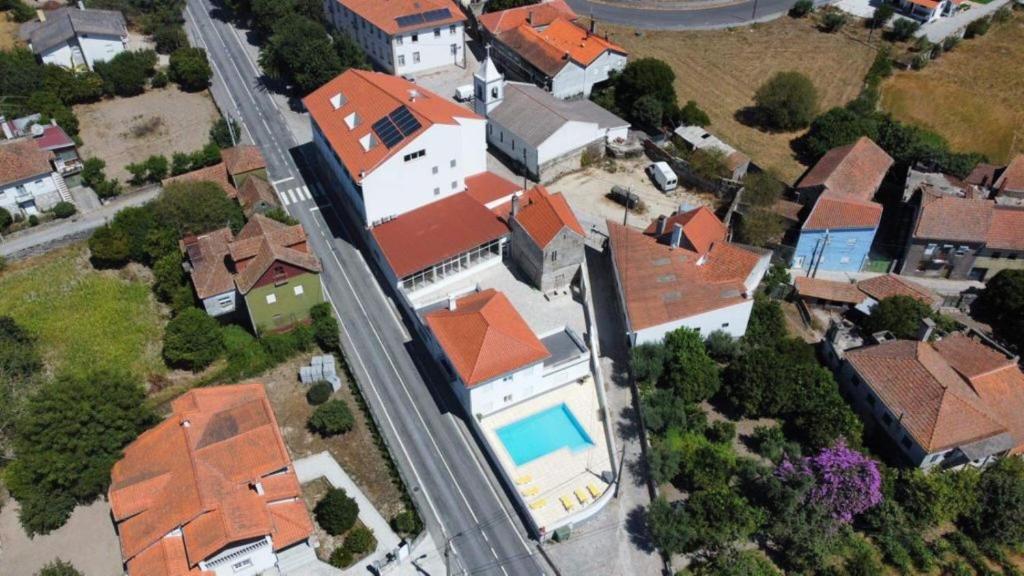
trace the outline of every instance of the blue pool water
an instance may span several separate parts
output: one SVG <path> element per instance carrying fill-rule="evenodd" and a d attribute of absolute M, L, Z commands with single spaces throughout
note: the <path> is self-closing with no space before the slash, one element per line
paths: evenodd
<path fill-rule="evenodd" d="M 520 466 L 564 447 L 574 452 L 592 447 L 594 443 L 567 406 L 563 403 L 505 426 L 497 430 L 497 434 L 517 466 Z"/>

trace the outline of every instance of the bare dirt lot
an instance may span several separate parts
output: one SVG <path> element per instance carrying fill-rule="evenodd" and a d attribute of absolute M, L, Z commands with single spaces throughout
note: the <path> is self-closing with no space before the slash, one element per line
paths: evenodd
<path fill-rule="evenodd" d="M 613 39 L 630 52 L 630 58 L 655 57 L 670 63 L 676 75 L 676 89 L 681 103 L 693 99 L 708 113 L 712 121 L 709 130 L 748 155 L 761 167 L 777 169 L 786 181 L 794 181 L 805 169 L 794 156 L 789 143 L 801 133 L 771 134 L 743 124 L 737 117 L 738 112 L 753 105 L 753 96 L 758 87 L 774 73 L 782 71 L 799 71 L 811 78 L 819 92 L 821 110 L 846 103 L 858 94 L 864 76 L 874 57 L 875 49 L 863 42 L 867 34 L 860 22 L 852 21 L 839 33 L 829 34 L 818 31 L 812 18 L 798 19 L 783 17 L 766 24 L 726 30 L 679 32 L 646 32 L 638 38 L 630 28 L 606 26 Z"/>
<path fill-rule="evenodd" d="M 956 49 L 930 64 L 924 70 L 898 72 L 882 86 L 882 107 L 899 119 L 921 125 L 942 134 L 957 151 L 984 153 L 992 162 L 1006 162 L 1015 153 L 1024 152 L 1024 74 L 1020 73 L 1024 55 L 1024 14 L 1018 13 L 1010 22 L 994 25 L 987 35 L 962 42 Z"/>
<path fill-rule="evenodd" d="M 385 457 L 375 443 L 365 414 L 359 406 L 347 381 L 343 381 L 341 389 L 332 397 L 342 399 L 347 403 L 355 418 L 355 428 L 341 436 L 325 439 L 307 430 L 306 423 L 314 408 L 307 403 L 305 396 L 306 387 L 298 381 L 299 367 L 309 363 L 311 355 L 303 355 L 280 366 L 259 378 L 264 384 L 286 443 L 294 460 L 328 450 L 384 517 L 389 519 L 404 509 L 401 490 L 392 480 Z"/>
<path fill-rule="evenodd" d="M 584 226 L 588 228 L 590 223 L 601 224 L 607 219 L 621 222 L 623 218 L 623 206 L 606 197 L 613 185 L 617 185 L 628 189 L 639 196 L 647 209 L 641 213 L 630 212 L 628 224 L 644 229 L 652 219 L 662 214 L 672 214 L 682 203 L 691 206 L 708 205 L 714 207 L 714 197 L 709 194 L 698 194 L 680 187 L 667 194 L 656 188 L 643 169 L 651 162 L 645 158 L 640 158 L 602 163 L 564 176 L 547 186 L 550 191 L 564 193 L 567 200 L 584 222 Z"/>
<path fill-rule="evenodd" d="M 9 501 L 0 513 L 0 574 L 7 576 L 32 576 L 48 563 L 59 558 L 71 563 L 86 576 L 112 576 L 123 572 L 119 544 L 115 530 L 110 518 L 110 507 L 105 501 L 99 499 L 91 504 L 77 506 L 65 525 L 49 534 L 30 538 L 25 533 L 18 520 L 18 505 Z"/>
<path fill-rule="evenodd" d="M 172 86 L 162 89 L 149 91 L 136 97 L 111 99 L 92 104 L 75 106 L 74 110 L 80 122 L 80 135 L 84 143 L 80 150 L 85 157 L 99 157 L 107 162 L 106 173 L 108 177 L 117 178 L 124 182 L 130 177 L 124 166 L 141 161 L 156 153 L 169 157 L 175 152 L 192 152 L 207 144 L 209 137 L 209 129 L 218 117 L 218 112 L 207 92 L 185 93 Z"/>

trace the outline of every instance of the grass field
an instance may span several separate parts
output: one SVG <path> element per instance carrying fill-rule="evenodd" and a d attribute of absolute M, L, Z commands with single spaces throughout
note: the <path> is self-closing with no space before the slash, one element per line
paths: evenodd
<path fill-rule="evenodd" d="M 898 119 L 919 124 L 937 132 L 947 138 L 953 148 L 959 151 L 984 153 L 994 162 L 1005 162 L 1014 153 L 1024 152 L 1024 14 L 1018 13 L 1012 21 L 993 27 L 987 35 L 962 42 L 958 47 L 920 71 L 898 72 L 883 85 L 882 107 Z"/>
<path fill-rule="evenodd" d="M 863 42 L 867 35 L 863 27 L 852 21 L 838 34 L 824 34 L 815 28 L 812 19 L 795 19 L 784 17 L 766 24 L 730 30 L 679 32 L 645 32 L 642 37 L 634 36 L 632 29 L 603 26 L 613 35 L 613 39 L 629 51 L 631 59 L 655 57 L 668 62 L 676 73 L 676 87 L 680 103 L 693 99 L 708 113 L 712 121 L 710 130 L 753 158 L 756 163 L 766 168 L 775 168 L 789 181 L 795 180 L 806 169 L 795 159 L 789 142 L 799 134 L 770 134 L 744 124 L 737 119 L 737 112 L 753 105 L 753 96 L 758 87 L 775 72 L 794 70 L 809 75 L 820 93 L 822 109 L 846 103 L 858 94 L 864 76 L 874 57 L 874 49 Z"/>
<path fill-rule="evenodd" d="M 10 17 L 9 12 L 0 12 L 0 50 L 8 50 L 21 43 L 18 38 L 19 24 L 13 21 Z"/>
<path fill-rule="evenodd" d="M 37 336 L 48 368 L 53 372 L 82 371 L 92 368 L 129 368 L 141 377 L 166 371 L 160 356 L 163 320 L 148 284 L 141 279 L 131 277 L 131 268 L 121 271 L 95 271 L 88 262 L 86 246 L 80 244 L 47 255 L 12 264 L 0 276 L 0 314 L 11 316 Z"/>

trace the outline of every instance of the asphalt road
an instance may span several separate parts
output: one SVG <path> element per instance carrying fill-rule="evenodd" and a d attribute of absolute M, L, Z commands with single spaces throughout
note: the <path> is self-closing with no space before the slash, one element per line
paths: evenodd
<path fill-rule="evenodd" d="M 606 22 L 643 29 L 674 30 L 723 28 L 770 20 L 788 12 L 796 0 L 748 0 L 731 3 L 710 2 L 701 7 L 701 1 L 694 2 L 694 8 L 658 8 L 642 7 L 629 0 L 565 0 L 578 14 L 593 17 L 599 22 Z M 815 4 L 822 5 L 830 0 L 816 0 Z"/>
<path fill-rule="evenodd" d="M 302 223 L 323 266 L 322 280 L 341 322 L 343 346 L 357 380 L 406 483 L 438 547 L 449 543 L 452 574 L 535 575 L 544 573 L 504 492 L 493 476 L 463 422 L 458 419 L 451 394 L 417 346 L 410 342 L 398 317 L 357 247 L 354 231 L 344 216 L 332 207 L 314 167 L 291 135 L 281 110 L 259 82 L 260 73 L 236 29 L 210 15 L 213 7 L 208 0 L 187 0 L 186 21 L 192 43 L 207 49 L 215 74 L 213 92 L 222 110 L 241 120 L 244 134 L 261 147 L 268 163 L 268 173 L 289 213 Z"/>

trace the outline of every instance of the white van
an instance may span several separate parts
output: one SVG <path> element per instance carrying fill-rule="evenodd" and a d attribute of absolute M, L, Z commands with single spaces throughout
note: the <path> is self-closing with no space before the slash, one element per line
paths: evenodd
<path fill-rule="evenodd" d="M 650 176 L 656 183 L 659 188 L 664 192 L 668 192 L 674 190 L 678 184 L 677 176 L 667 162 L 659 161 L 648 166 L 647 171 Z"/>
<path fill-rule="evenodd" d="M 468 84 L 461 86 L 457 87 L 455 93 L 455 97 L 456 101 L 461 102 L 466 102 L 474 98 L 474 88 L 472 84 Z"/>

